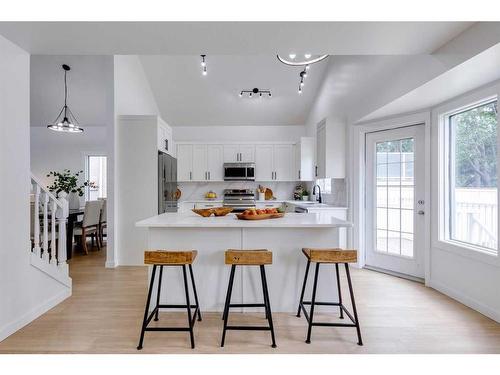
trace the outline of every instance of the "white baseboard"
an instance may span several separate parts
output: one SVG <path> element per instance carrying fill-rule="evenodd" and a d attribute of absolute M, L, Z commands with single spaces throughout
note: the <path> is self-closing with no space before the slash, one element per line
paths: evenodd
<path fill-rule="evenodd" d="M 67 288 L 57 295 L 28 312 L 23 315 L 18 319 L 6 325 L 0 329 L 0 342 L 7 338 L 9 336 L 25 326 L 60 303 L 66 299 L 71 296 L 71 288 Z"/>
<path fill-rule="evenodd" d="M 431 279 L 427 285 L 450 297 L 471 308 L 492 319 L 500 323 L 500 312 L 468 296 L 467 296 L 460 292 L 441 283 L 434 281 Z"/>

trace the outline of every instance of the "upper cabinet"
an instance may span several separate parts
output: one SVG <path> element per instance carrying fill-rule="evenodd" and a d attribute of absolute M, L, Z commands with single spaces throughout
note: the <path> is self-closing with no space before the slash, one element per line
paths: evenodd
<path fill-rule="evenodd" d="M 166 153 L 172 156 L 175 156 L 175 148 L 173 143 L 172 130 L 170 126 L 158 117 L 157 140 L 157 146 L 158 150 Z"/>
<path fill-rule="evenodd" d="M 295 159 L 294 156 L 294 146 L 291 144 L 277 144 L 273 145 L 265 144 L 255 145 L 255 172 L 257 181 L 295 181 L 294 170 Z"/>
<path fill-rule="evenodd" d="M 223 145 L 223 158 L 224 162 L 255 162 L 255 145 L 243 145 L 232 144 L 228 145 Z"/>
<path fill-rule="evenodd" d="M 316 169 L 315 173 L 317 178 L 345 178 L 346 174 L 345 162 L 346 142 L 346 125 L 345 121 L 328 118 L 322 121 L 317 125 L 316 142 Z"/>
<path fill-rule="evenodd" d="M 189 144 L 177 144 L 177 157 L 178 161 L 177 174 L 177 181 L 223 181 L 223 145 Z"/>
<path fill-rule="evenodd" d="M 296 144 L 295 148 L 296 158 L 295 167 L 295 171 L 296 177 L 298 181 L 314 181 L 315 177 L 315 161 L 316 157 L 315 150 L 315 139 L 312 137 L 301 137 L 300 141 Z"/>

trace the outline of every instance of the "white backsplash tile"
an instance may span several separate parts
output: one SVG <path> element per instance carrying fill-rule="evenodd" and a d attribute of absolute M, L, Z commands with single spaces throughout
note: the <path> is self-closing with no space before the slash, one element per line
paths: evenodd
<path fill-rule="evenodd" d="M 180 200 L 181 201 L 197 200 L 204 199 L 205 193 L 212 191 L 216 193 L 218 198 L 222 199 L 224 189 L 252 189 L 256 192 L 259 185 L 261 185 L 272 190 L 275 197 L 280 200 L 292 200 L 294 190 L 297 184 L 296 182 L 272 182 L 264 183 L 241 181 L 236 181 L 232 182 L 229 181 L 225 182 L 182 182 L 177 184 L 182 194 Z"/>

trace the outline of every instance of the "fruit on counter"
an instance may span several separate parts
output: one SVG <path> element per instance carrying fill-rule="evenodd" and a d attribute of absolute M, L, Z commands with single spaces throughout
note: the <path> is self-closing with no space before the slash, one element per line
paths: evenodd
<path fill-rule="evenodd" d="M 277 208 L 277 212 L 280 213 L 285 213 L 285 208 L 283 206 L 279 206 L 281 207 Z"/>
<path fill-rule="evenodd" d="M 211 191 L 210 191 L 205 194 L 205 198 L 209 199 L 213 199 L 217 198 L 217 194 L 215 192 Z"/>
<path fill-rule="evenodd" d="M 275 214 L 279 213 L 279 210 L 277 208 L 257 209 L 253 209 L 249 209 L 245 210 L 242 214 L 245 216 L 248 215 L 256 215 L 271 214 Z"/>

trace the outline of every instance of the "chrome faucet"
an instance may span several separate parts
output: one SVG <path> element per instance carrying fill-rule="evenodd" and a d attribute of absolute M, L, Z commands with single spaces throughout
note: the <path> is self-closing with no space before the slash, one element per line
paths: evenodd
<path fill-rule="evenodd" d="M 322 203 L 322 200 L 321 189 L 319 185 L 314 185 L 313 190 L 313 195 L 317 194 L 316 193 L 316 186 L 318 189 L 318 197 L 317 202 Z"/>

